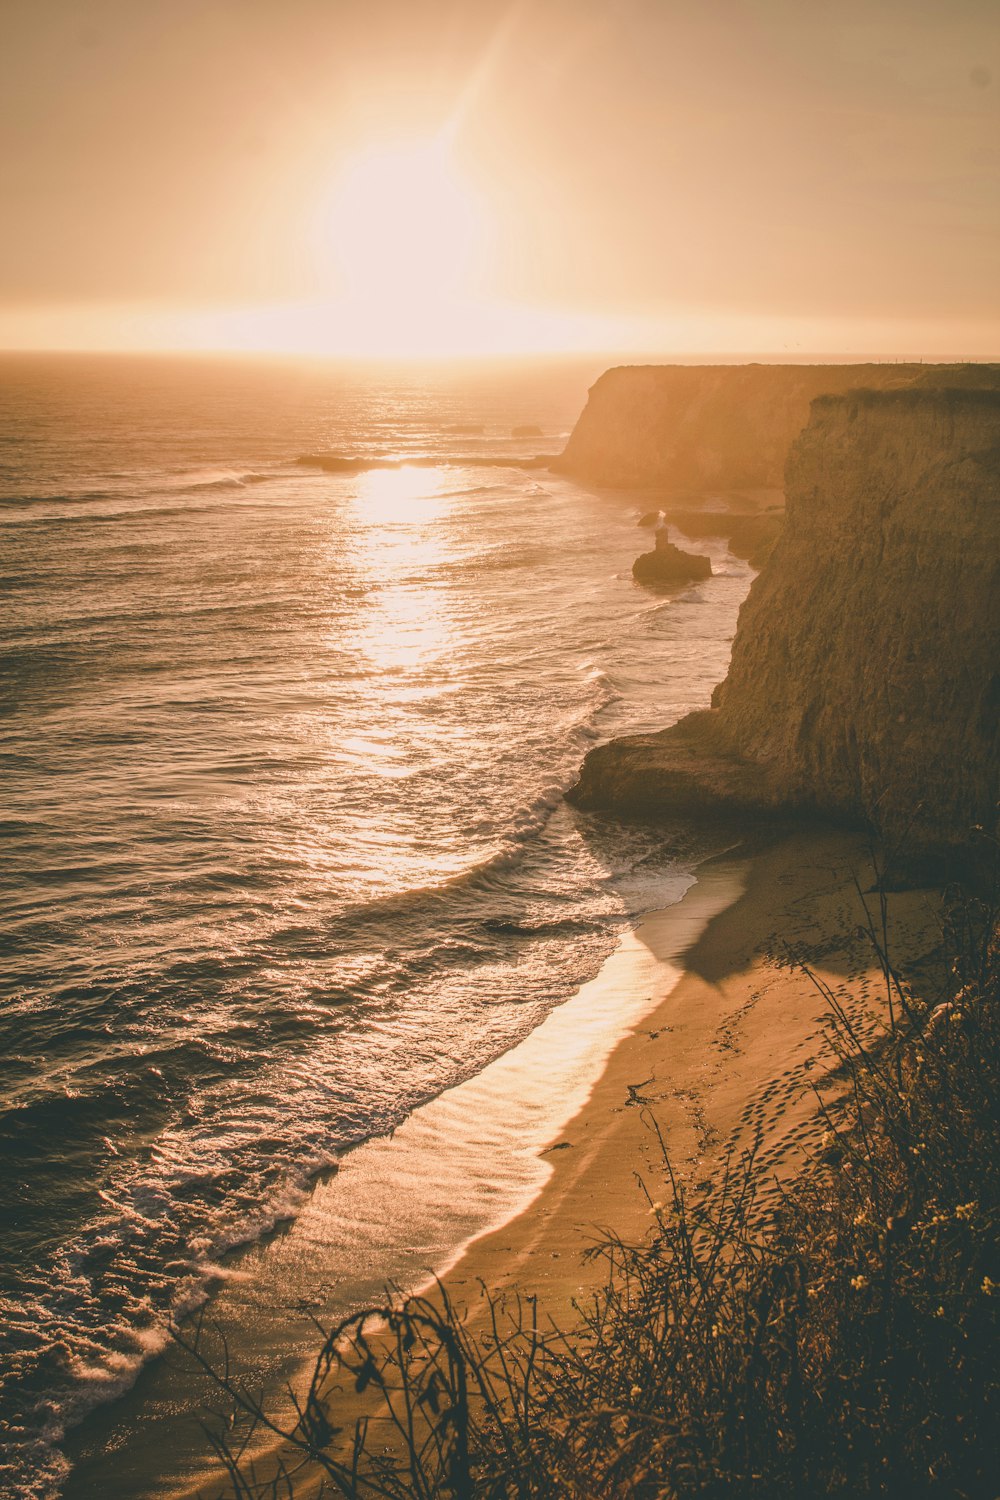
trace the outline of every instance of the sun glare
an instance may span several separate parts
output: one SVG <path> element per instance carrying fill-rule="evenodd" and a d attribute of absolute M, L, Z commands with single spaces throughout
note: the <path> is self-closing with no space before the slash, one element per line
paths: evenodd
<path fill-rule="evenodd" d="M 405 466 L 398 469 L 372 470 L 358 476 L 357 505 L 366 526 L 373 528 L 402 525 L 409 529 L 425 526 L 438 519 L 446 508 L 442 495 L 443 471 Z M 405 540 L 412 543 L 413 538 L 408 535 Z"/>
<path fill-rule="evenodd" d="M 484 271 L 488 231 L 484 199 L 464 177 L 454 159 L 447 133 L 432 138 L 374 145 L 359 151 L 334 180 L 319 214 L 315 249 L 347 342 L 360 341 L 373 351 L 396 348 L 429 349 L 461 343 Z"/>
<path fill-rule="evenodd" d="M 324 248 L 340 290 L 365 299 L 381 294 L 393 301 L 424 296 L 432 299 L 471 291 L 481 266 L 485 226 L 483 205 L 455 163 L 446 136 L 425 140 L 373 146 L 357 154 L 334 184 L 323 214 Z"/>
<path fill-rule="evenodd" d="M 355 523 L 353 529 L 357 565 L 362 576 L 372 583 L 351 645 L 377 671 L 398 676 L 419 672 L 454 649 L 451 626 L 443 607 L 443 592 L 433 581 L 447 547 L 446 534 L 432 524 L 446 513 L 449 503 L 444 471 L 403 466 L 397 470 L 373 470 L 358 476 L 354 497 Z M 412 684 L 420 691 L 427 690 L 428 682 Z"/>

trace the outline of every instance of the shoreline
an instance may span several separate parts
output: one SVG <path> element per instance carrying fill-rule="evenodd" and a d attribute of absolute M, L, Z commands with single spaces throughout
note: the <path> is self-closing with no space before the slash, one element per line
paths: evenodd
<path fill-rule="evenodd" d="M 453 1305 L 473 1329 L 490 1308 L 486 1294 L 520 1293 L 537 1299 L 540 1320 L 571 1335 L 577 1308 L 599 1294 L 606 1278 L 603 1256 L 582 1257 L 610 1232 L 627 1242 L 642 1241 L 651 1227 L 650 1199 L 669 1198 L 660 1153 L 661 1135 L 678 1180 L 696 1195 L 710 1190 L 730 1153 L 737 1156 L 757 1142 L 762 1208 L 774 1206 L 784 1180 L 795 1176 L 821 1142 L 824 1126 L 817 1112 L 815 1090 L 835 1091 L 837 1060 L 826 1044 L 826 1003 L 810 977 L 788 961 L 791 946 L 837 991 L 860 1035 L 873 1038 L 883 1027 L 882 976 L 859 922 L 862 913 L 852 879 L 870 864 L 863 835 L 811 826 L 784 835 L 751 855 L 744 890 L 715 914 L 685 952 L 684 970 L 677 982 L 617 1044 L 586 1101 L 544 1153 L 552 1171 L 540 1192 L 521 1212 L 471 1241 L 441 1280 Z M 891 931 L 902 952 L 918 961 L 934 953 L 940 935 L 930 891 L 913 889 L 892 897 Z M 327 1415 L 350 1433 L 357 1418 L 366 1417 L 373 1448 L 392 1448 L 392 1432 L 375 1402 L 350 1390 L 331 1393 Z M 318 1494 L 315 1477 L 302 1469 L 295 1493 L 302 1497 Z M 282 1449 L 271 1446 L 258 1459 L 258 1478 L 268 1474 Z M 175 1490 L 176 1500 L 204 1500 L 205 1488 Z"/>
<path fill-rule="evenodd" d="M 262 1328 L 259 1297 L 283 1275 L 302 1286 L 336 1255 L 328 1236 L 338 1197 L 343 1226 L 353 1193 L 375 1223 L 413 1231 L 413 1203 L 424 1201 L 422 1227 L 438 1233 L 438 1254 L 418 1262 L 429 1246 L 411 1247 L 410 1277 L 390 1275 L 381 1246 L 362 1244 L 368 1294 L 351 1301 L 378 1304 L 387 1281 L 425 1290 L 439 1275 L 452 1301 L 473 1322 L 485 1306 L 484 1291 L 519 1290 L 538 1298 L 540 1315 L 566 1329 L 575 1319 L 575 1304 L 598 1293 L 605 1279 L 602 1257 L 582 1258 L 610 1230 L 628 1242 L 642 1239 L 650 1228 L 649 1199 L 665 1195 L 655 1119 L 678 1177 L 690 1191 L 706 1191 L 726 1159 L 760 1139 L 759 1166 L 774 1183 L 761 1192 L 765 1208 L 820 1139 L 813 1087 L 832 1084 L 833 1058 L 824 1056 L 824 1001 L 809 977 L 789 965 L 780 945 L 794 945 L 844 998 L 860 1031 L 873 1035 L 881 1024 L 880 977 L 866 952 L 853 876 L 868 864 L 863 836 L 827 828 L 808 827 L 776 835 L 741 858 L 716 854 L 699 865 L 695 882 L 676 904 L 646 916 L 595 976 L 521 1043 L 478 1075 L 419 1109 L 393 1136 L 370 1142 L 345 1158 L 338 1175 L 318 1187 L 302 1215 L 285 1235 L 251 1255 L 220 1295 L 219 1313 L 238 1341 L 260 1350 L 261 1338 L 297 1351 L 294 1370 L 300 1381 L 319 1343 L 316 1327 L 279 1308 Z M 111 1496 L 161 1495 L 183 1500 L 216 1492 L 221 1475 L 202 1442 L 183 1474 L 151 1471 L 179 1415 L 143 1404 L 148 1429 L 132 1449 L 129 1475 L 82 1460 L 66 1484 L 66 1500 L 83 1500 L 99 1481 Z M 598 999 L 613 1002 L 586 1077 L 552 1088 L 553 1042 L 571 1035 Z M 897 939 L 911 953 L 929 953 L 938 937 L 925 891 L 893 897 Z M 330 1401 L 337 1426 L 367 1415 L 377 1444 L 379 1419 L 368 1398 L 347 1394 Z M 478 1228 L 457 1239 L 454 1225 L 469 1206 L 461 1194 L 486 1184 Z M 511 1152 L 502 1191 L 496 1156 L 475 1181 L 472 1164 L 485 1149 Z M 517 1074 L 534 1081 L 534 1103 L 518 1102 L 508 1087 Z M 279 1451 L 271 1441 L 256 1456 L 259 1475 L 267 1472 Z M 337 1321 L 337 1309 L 315 1305 L 309 1311 L 327 1325 Z M 497 1097 L 505 1104 L 498 1138 Z M 441 1150 L 457 1153 L 444 1170 Z M 305 1473 L 300 1494 L 312 1493 Z"/>
<path fill-rule="evenodd" d="M 374 1137 L 345 1155 L 334 1174 L 319 1181 L 293 1223 L 234 1256 L 209 1303 L 208 1317 L 224 1325 L 231 1356 L 267 1372 L 267 1386 L 278 1391 L 311 1368 L 317 1338 L 313 1317 L 328 1323 L 382 1299 L 387 1281 L 417 1291 L 454 1270 L 479 1240 L 517 1220 L 546 1189 L 559 1161 L 553 1145 L 599 1083 L 613 1053 L 683 977 L 683 956 L 714 917 L 740 895 L 748 861 L 740 846 L 703 857 L 673 903 L 646 915 L 624 933 L 599 970 L 520 1042 L 472 1077 L 431 1099 L 388 1136 Z M 67 1500 L 83 1500 L 100 1488 L 117 1497 L 192 1496 L 218 1482 L 218 1468 L 205 1469 L 209 1448 L 194 1421 L 207 1393 L 169 1350 L 141 1372 L 132 1390 L 93 1413 L 67 1435 L 65 1450 L 73 1466 L 62 1491 Z M 177 1460 L 164 1472 L 164 1451 Z"/>

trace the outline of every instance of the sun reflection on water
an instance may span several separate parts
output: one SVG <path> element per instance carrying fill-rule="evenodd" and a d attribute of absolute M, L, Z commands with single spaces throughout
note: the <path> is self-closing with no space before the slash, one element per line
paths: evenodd
<path fill-rule="evenodd" d="M 349 566 L 357 587 L 357 606 L 348 623 L 342 621 L 329 642 L 348 670 L 340 675 L 340 693 L 349 697 L 352 683 L 358 686 L 356 716 L 348 709 L 337 725 L 335 759 L 358 764 L 387 784 L 425 773 L 434 776 L 447 756 L 457 728 L 453 714 L 440 712 L 443 700 L 453 698 L 456 659 L 466 630 L 455 606 L 453 569 L 457 540 L 449 520 L 456 488 L 438 471 L 406 467 L 358 474 L 346 486 L 349 509 Z M 358 837 L 379 841 L 378 864 L 383 877 L 389 864 L 416 857 L 413 850 L 383 848 L 379 829 L 368 826 L 359 809 Z M 443 851 L 432 862 L 436 874 L 450 874 L 457 851 Z M 341 550 L 330 558 L 332 568 L 344 564 L 343 530 L 339 531 Z M 427 850 L 420 853 L 420 879 L 426 879 Z"/>
<path fill-rule="evenodd" d="M 371 592 L 350 644 L 367 669 L 394 675 L 394 687 L 412 686 L 441 665 L 455 645 L 455 628 L 444 604 L 446 589 L 439 570 L 449 555 L 448 529 L 437 524 L 447 515 L 448 501 L 440 472 L 406 467 L 396 470 L 375 470 L 359 476 L 355 499 L 359 566 L 363 569 Z"/>
<path fill-rule="evenodd" d="M 401 523 L 409 527 L 438 520 L 446 510 L 447 495 L 442 493 L 443 473 L 439 470 L 405 466 L 397 469 L 373 469 L 358 476 L 357 506 L 363 520 L 373 526 Z"/>

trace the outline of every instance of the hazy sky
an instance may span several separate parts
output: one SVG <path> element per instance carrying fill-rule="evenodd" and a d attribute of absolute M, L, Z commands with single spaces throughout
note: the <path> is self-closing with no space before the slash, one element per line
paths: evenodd
<path fill-rule="evenodd" d="M 364 319 L 350 300 L 373 308 L 382 286 L 404 277 L 408 248 L 443 267 L 427 301 L 454 293 L 531 342 L 632 342 L 665 348 L 876 348 L 886 352 L 1000 354 L 1000 0 L 495 0 L 1 0 L 0 14 L 0 344 L 297 343 L 302 329 L 324 323 L 315 346 L 364 343 Z M 449 180 L 443 188 L 406 165 L 406 143 L 438 139 L 447 131 Z M 365 166 L 373 150 L 402 150 L 387 178 Z M 468 219 L 475 231 L 459 266 L 446 248 Z M 379 200 L 366 227 L 365 193 Z M 354 273 L 340 252 L 353 246 Z"/>

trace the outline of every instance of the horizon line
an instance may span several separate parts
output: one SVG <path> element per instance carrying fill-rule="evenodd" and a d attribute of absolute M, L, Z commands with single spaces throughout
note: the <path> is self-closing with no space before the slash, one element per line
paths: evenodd
<path fill-rule="evenodd" d="M 905 353 L 882 351 L 833 351 L 820 348 L 797 352 L 782 349 L 680 350 L 624 350 L 611 347 L 587 349 L 538 349 L 440 353 L 329 351 L 226 346 L 208 347 L 158 346 L 124 348 L 65 346 L 0 346 L 0 357 L 167 358 L 211 359 L 216 358 L 260 360 L 292 359 L 316 363 L 422 364 L 493 363 L 523 361 L 612 359 L 629 364 L 670 364 L 693 360 L 720 364 L 740 362 L 923 364 L 1000 364 L 1000 352 L 983 355 L 963 353 Z"/>

